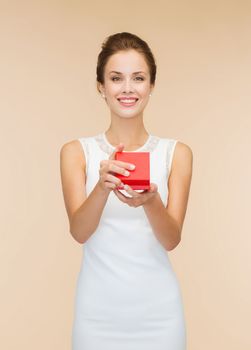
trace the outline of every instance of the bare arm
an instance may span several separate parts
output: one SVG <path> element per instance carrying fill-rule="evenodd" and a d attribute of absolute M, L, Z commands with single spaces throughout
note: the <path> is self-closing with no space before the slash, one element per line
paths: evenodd
<path fill-rule="evenodd" d="M 60 167 L 62 187 L 66 209 L 68 215 L 70 232 L 75 240 L 80 243 L 84 243 L 95 230 L 99 222 L 101 215 L 109 194 L 108 192 L 104 192 L 97 184 L 87 198 L 85 186 L 86 178 L 85 170 L 86 162 L 84 153 L 78 140 L 75 141 L 69 142 L 62 146 L 60 153 Z"/>
<path fill-rule="evenodd" d="M 71 218 L 70 231 L 73 237 L 80 243 L 84 243 L 95 231 L 99 223 L 101 216 L 109 195 L 109 193 L 105 193 L 101 188 L 97 182 L 95 187 L 81 206 L 77 210 Z"/>
<path fill-rule="evenodd" d="M 148 203 L 143 206 L 146 214 L 156 236 L 160 243 L 164 246 L 166 250 L 172 250 L 177 246 L 180 241 L 181 237 L 181 233 L 178 224 L 175 220 L 167 211 L 158 193 L 152 201 Z"/>
<path fill-rule="evenodd" d="M 110 193 L 110 191 L 121 184 L 121 180 L 111 174 L 113 172 L 124 173 L 125 169 L 120 167 L 126 167 L 127 163 L 116 161 L 114 159 L 115 152 L 122 148 L 119 146 L 116 147 L 113 153 L 108 160 L 101 161 L 100 174 L 100 178 L 90 194 L 89 194 L 87 198 L 85 185 L 86 179 L 86 159 L 80 143 L 78 140 L 74 140 L 63 145 L 60 151 L 60 166 L 62 187 L 65 205 L 69 220 L 70 232 L 75 240 L 80 243 L 84 243 L 95 231 L 98 225 L 104 208 Z"/>
<path fill-rule="evenodd" d="M 190 147 L 180 142 L 178 142 L 175 149 L 173 157 L 172 168 L 169 178 L 168 184 L 169 192 L 168 204 L 166 209 L 161 199 L 159 193 L 143 205 L 143 207 L 151 225 L 158 239 L 167 250 L 172 250 L 178 245 L 181 239 L 181 234 L 187 206 L 190 188 L 192 173 L 193 154 Z"/>

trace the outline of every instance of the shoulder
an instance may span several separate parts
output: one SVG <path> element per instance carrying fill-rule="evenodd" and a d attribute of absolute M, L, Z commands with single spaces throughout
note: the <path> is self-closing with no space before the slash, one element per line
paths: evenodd
<path fill-rule="evenodd" d="M 192 168 L 193 160 L 193 154 L 192 150 L 190 146 L 178 140 L 175 140 L 175 146 L 173 158 L 173 163 L 172 167 L 175 172 L 175 169 L 181 170 L 184 174 L 188 172 L 191 172 Z"/>
<path fill-rule="evenodd" d="M 167 145 L 167 148 L 169 152 L 173 153 L 173 161 L 179 161 L 190 160 L 190 162 L 193 158 L 193 152 L 190 146 L 187 144 L 177 139 L 165 137 L 157 137 L 162 140 L 163 143 Z"/>
<path fill-rule="evenodd" d="M 74 139 L 76 140 L 71 140 L 65 143 L 61 146 L 60 153 L 60 157 L 61 161 L 64 159 L 68 159 L 72 161 L 70 162 L 76 162 L 81 165 L 82 168 L 85 169 L 86 161 L 85 155 L 83 149 L 83 147 L 79 139 Z"/>
<path fill-rule="evenodd" d="M 176 141 L 176 146 L 175 153 L 176 151 L 176 156 L 183 158 L 193 158 L 193 154 L 192 150 L 190 146 L 178 140 L 174 140 Z"/>

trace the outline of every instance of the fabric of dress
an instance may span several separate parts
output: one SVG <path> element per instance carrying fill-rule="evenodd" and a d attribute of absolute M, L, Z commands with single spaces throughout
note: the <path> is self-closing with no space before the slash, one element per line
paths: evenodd
<path fill-rule="evenodd" d="M 72 350 L 186 350 L 186 330 L 182 296 L 177 278 L 169 259 L 168 252 L 159 241 L 154 233 L 142 206 L 136 207 L 131 207 L 119 200 L 115 194 L 111 191 L 102 213 L 99 224 L 95 231 L 83 245 L 83 253 L 81 265 L 76 285 L 72 334 Z M 158 184 L 158 191 L 165 207 L 168 201 L 168 187 L 167 183 L 171 168 L 172 160 L 177 140 L 159 137 L 150 134 L 145 144 L 133 152 L 150 152 L 150 182 Z M 100 160 L 108 158 L 115 148 L 108 142 L 104 132 L 95 136 L 79 138 L 86 160 L 86 191 L 88 196 L 95 186 L 99 179 Z M 120 191 L 125 194 L 124 190 Z"/>

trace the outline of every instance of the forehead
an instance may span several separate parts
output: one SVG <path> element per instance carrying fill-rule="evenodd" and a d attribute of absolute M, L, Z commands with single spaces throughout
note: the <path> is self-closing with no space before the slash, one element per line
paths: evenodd
<path fill-rule="evenodd" d="M 109 59 L 106 65 L 106 73 L 109 73 L 108 74 L 112 71 L 117 71 L 122 73 L 126 73 L 137 72 L 142 71 L 146 73 L 148 72 L 148 66 L 143 55 L 134 50 L 129 50 L 127 51 L 120 51 L 112 55 Z"/>

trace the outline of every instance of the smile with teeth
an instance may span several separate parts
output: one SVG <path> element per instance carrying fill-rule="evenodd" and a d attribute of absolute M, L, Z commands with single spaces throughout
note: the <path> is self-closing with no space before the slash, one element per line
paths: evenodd
<path fill-rule="evenodd" d="M 123 98 L 117 100 L 121 103 L 119 104 L 122 104 L 124 106 L 131 106 L 135 105 L 138 100 L 137 98 L 128 98 L 122 99 Z"/>

